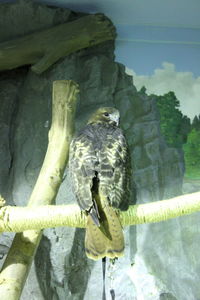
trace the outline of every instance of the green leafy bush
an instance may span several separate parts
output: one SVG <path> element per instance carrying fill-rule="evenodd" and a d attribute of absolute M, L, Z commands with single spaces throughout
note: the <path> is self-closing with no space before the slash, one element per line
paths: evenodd
<path fill-rule="evenodd" d="M 190 121 L 188 117 L 183 115 L 181 111 L 179 110 L 180 104 L 179 100 L 176 97 L 174 93 L 170 91 L 170 92 L 161 96 L 152 95 L 156 98 L 156 102 L 160 115 L 160 120 L 161 132 L 165 138 L 166 142 L 169 146 L 181 148 L 183 144 L 187 142 L 187 136 L 191 128 Z"/>
<path fill-rule="evenodd" d="M 183 146 L 184 152 L 185 161 L 186 169 L 186 177 L 196 179 L 200 178 L 200 130 L 193 128 L 189 134 L 188 133 L 187 143 Z"/>

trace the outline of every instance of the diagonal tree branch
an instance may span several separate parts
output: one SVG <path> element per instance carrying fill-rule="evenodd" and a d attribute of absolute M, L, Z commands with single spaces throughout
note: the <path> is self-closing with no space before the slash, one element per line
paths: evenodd
<path fill-rule="evenodd" d="M 85 16 L 74 21 L 58 25 L 48 29 L 37 32 L 6 42 L 0 43 L 0 70 L 9 70 L 24 65 L 32 65 L 32 70 L 37 73 L 40 74 L 49 68 L 50 66 L 61 58 L 79 50 L 96 45 L 109 40 L 114 40 L 116 36 L 115 28 L 109 19 L 102 14 L 91 15 Z"/>
<path fill-rule="evenodd" d="M 52 119 L 52 125 L 49 134 L 49 142 L 47 151 L 42 168 L 28 204 L 29 208 L 44 204 L 50 204 L 55 198 L 62 179 L 64 170 L 68 159 L 69 149 L 69 144 L 72 137 L 74 122 L 73 122 L 75 111 L 78 88 L 77 84 L 72 81 L 60 80 L 53 83 Z M 22 233 L 17 233 L 2 268 L 0 276 L 0 295 L 1 300 L 17 300 L 20 296 L 25 282 L 35 253 L 41 238 L 42 232 L 40 231 L 29 230 Z"/>

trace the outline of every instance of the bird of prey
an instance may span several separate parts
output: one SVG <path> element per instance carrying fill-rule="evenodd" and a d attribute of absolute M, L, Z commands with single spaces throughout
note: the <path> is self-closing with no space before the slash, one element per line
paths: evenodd
<path fill-rule="evenodd" d="M 130 172 L 129 158 L 126 140 L 121 129 L 118 127 L 119 123 L 119 111 L 112 107 L 103 107 L 94 112 L 89 119 L 87 124 L 72 141 L 70 147 L 69 167 L 71 176 L 73 189 L 78 203 L 81 209 L 85 211 L 87 215 L 87 223 L 85 239 L 85 250 L 88 257 L 95 260 L 106 257 L 113 258 L 119 257 L 123 255 L 124 247 L 124 238 L 120 221 L 118 215 L 118 210 L 126 210 L 128 207 Z"/>

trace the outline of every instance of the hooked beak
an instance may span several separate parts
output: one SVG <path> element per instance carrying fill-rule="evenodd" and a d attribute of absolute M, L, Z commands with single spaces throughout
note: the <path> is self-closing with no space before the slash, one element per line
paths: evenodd
<path fill-rule="evenodd" d="M 115 122 L 118 127 L 119 124 L 119 120 L 120 118 L 118 110 L 117 112 L 110 114 L 110 119 Z"/>

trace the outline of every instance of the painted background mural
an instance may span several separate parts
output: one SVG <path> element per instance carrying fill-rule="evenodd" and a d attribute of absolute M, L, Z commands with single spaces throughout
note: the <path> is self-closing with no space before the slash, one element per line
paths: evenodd
<path fill-rule="evenodd" d="M 145 85 L 145 93 L 161 96 L 165 95 L 160 103 L 165 106 L 160 112 L 162 121 L 161 124 L 162 129 L 168 126 L 168 130 L 176 141 L 170 145 L 184 148 L 186 167 L 186 177 L 193 178 L 200 178 L 200 145 L 199 141 L 200 115 L 200 20 L 199 16 L 200 8 L 200 2 L 197 0 L 186 1 L 188 0 L 167 1 L 151 0 L 153 1 L 141 0 L 110 1 L 104 0 L 97 0 L 89 1 L 77 0 L 72 2 L 61 0 L 53 0 L 51 1 L 39 1 L 46 3 L 70 8 L 78 11 L 95 13 L 100 11 L 110 17 L 117 29 L 117 36 L 115 53 L 116 57 L 116 61 L 120 62 L 127 67 L 127 73 L 133 75 L 134 84 L 139 91 Z M 171 102 L 169 111 L 166 105 L 166 101 Z M 170 97 L 166 96 L 171 91 L 175 94 Z M 167 135 L 166 140 L 170 146 L 169 138 Z M 169 134 L 162 130 L 164 135 Z"/>

